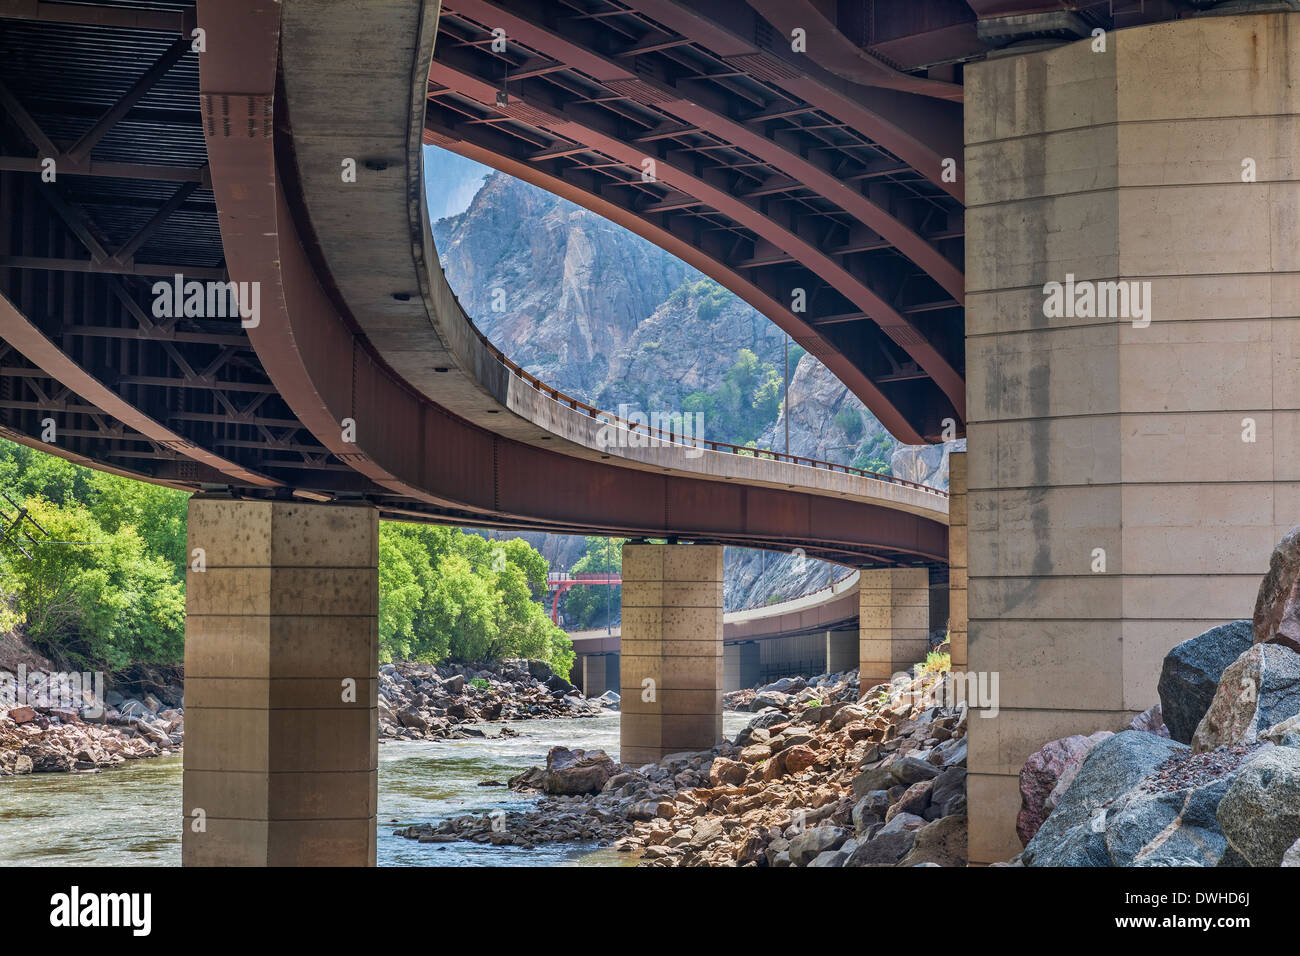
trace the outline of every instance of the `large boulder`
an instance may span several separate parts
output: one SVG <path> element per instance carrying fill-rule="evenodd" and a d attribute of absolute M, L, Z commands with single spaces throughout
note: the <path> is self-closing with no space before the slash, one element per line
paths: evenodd
<path fill-rule="evenodd" d="M 900 759 L 891 764 L 889 769 L 895 781 L 907 786 L 928 780 L 939 775 L 941 769 L 919 758 L 908 756 Z"/>
<path fill-rule="evenodd" d="M 397 713 L 396 717 L 398 721 L 402 726 L 427 733 L 429 729 L 429 723 L 422 715 L 412 708 L 405 708 Z"/>
<path fill-rule="evenodd" d="M 1261 643 L 1273 643 L 1286 646 L 1300 653 L 1300 526 L 1290 530 L 1277 544 L 1271 557 L 1270 566 L 1260 585 L 1252 621 L 1254 641 Z"/>
<path fill-rule="evenodd" d="M 1163 720 L 1171 738 L 1181 743 L 1189 744 L 1197 727 L 1213 700 L 1221 677 L 1226 668 L 1254 643 L 1251 621 L 1237 620 L 1211 629 L 1174 647 L 1164 659 L 1158 685 Z"/>
<path fill-rule="evenodd" d="M 542 683 L 551 692 L 553 696 L 563 696 L 576 691 L 576 687 L 572 684 L 558 675 L 553 674 Z"/>
<path fill-rule="evenodd" d="M 955 814 L 931 822 L 917 830 L 913 846 L 897 865 L 905 867 L 928 863 L 949 867 L 965 867 L 968 859 L 967 818 L 965 814 Z"/>
<path fill-rule="evenodd" d="M 1158 766 L 1175 754 L 1188 752 L 1185 745 L 1146 732 L 1124 731 L 1097 742 L 1078 768 L 1074 780 L 1023 851 L 1022 859 L 1026 865 L 1108 865 L 1109 859 L 1104 840 L 1107 806 L 1118 796 L 1133 788 Z"/>
<path fill-rule="evenodd" d="M 1196 752 L 1205 752 L 1226 745 L 1255 743 L 1260 733 L 1300 712 L 1300 654 L 1278 644 L 1256 644 L 1247 649 L 1224 672 L 1213 700 L 1193 735 L 1193 746 Z"/>
<path fill-rule="evenodd" d="M 1265 745 L 1243 765 L 1217 808 L 1217 819 L 1229 843 L 1250 865 L 1276 867 L 1300 837 L 1300 749 Z"/>
<path fill-rule="evenodd" d="M 1037 752 L 1029 757 L 1019 773 L 1019 786 L 1021 797 L 1021 808 L 1017 816 L 1016 829 L 1022 845 L 1028 844 L 1052 810 L 1046 803 L 1057 784 L 1067 772 L 1071 781 L 1076 770 L 1096 744 L 1113 734 L 1109 731 L 1099 731 L 1090 736 L 1075 735 L 1050 742 Z"/>
<path fill-rule="evenodd" d="M 930 806 L 925 815 L 929 820 L 966 811 L 966 769 L 958 767 L 950 767 L 934 780 L 929 796 Z"/>
<path fill-rule="evenodd" d="M 844 865 L 848 867 L 883 866 L 892 866 L 912 848 L 916 839 L 917 830 L 901 830 L 895 832 L 879 835 L 867 842 L 859 843 Z"/>
<path fill-rule="evenodd" d="M 529 659 L 525 662 L 528 675 L 538 681 L 545 681 L 553 675 L 554 671 L 548 662 L 535 659 Z"/>
<path fill-rule="evenodd" d="M 791 865 L 802 866 L 806 865 L 823 852 L 837 849 L 853 834 L 850 830 L 827 824 L 805 830 L 791 839 L 789 851 Z"/>
<path fill-rule="evenodd" d="M 602 750 L 572 750 L 557 746 L 548 751 L 545 769 L 534 767 L 510 779 L 509 786 L 513 789 L 537 789 L 552 795 L 598 794 L 607 782 L 618 770 L 618 765 Z"/>
<path fill-rule="evenodd" d="M 1104 840 L 1110 866 L 1216 866 L 1228 845 L 1216 820 L 1216 810 L 1233 780 L 1230 774 L 1198 786 L 1171 790 L 1150 790 L 1144 784 L 1134 788 L 1114 802 L 1106 815 Z"/>

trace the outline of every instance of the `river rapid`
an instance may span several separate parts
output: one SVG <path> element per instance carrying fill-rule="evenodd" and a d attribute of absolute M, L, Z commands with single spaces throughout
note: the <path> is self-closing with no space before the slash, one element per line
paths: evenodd
<path fill-rule="evenodd" d="M 613 711 L 597 717 L 511 722 L 516 737 L 497 737 L 501 723 L 478 724 L 491 739 L 382 742 L 379 749 L 378 839 L 377 852 L 379 866 L 471 866 L 628 865 L 634 862 L 627 854 L 577 843 L 543 845 L 531 850 L 471 843 L 425 844 L 392 835 L 396 828 L 469 813 L 527 809 L 539 797 L 511 792 L 503 787 L 480 787 L 480 780 L 504 781 L 532 765 L 542 765 L 551 746 L 603 750 L 618 759 L 619 715 Z M 0 865 L 179 866 L 182 804 L 182 756 L 136 760 L 96 775 L 40 774 L 0 778 Z M 729 738 L 743 728 L 753 715 L 730 711 L 724 715 L 724 731 Z"/>

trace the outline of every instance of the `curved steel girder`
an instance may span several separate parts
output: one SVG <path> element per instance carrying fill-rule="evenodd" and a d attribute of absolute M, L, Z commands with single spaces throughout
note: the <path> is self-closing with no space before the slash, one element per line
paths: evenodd
<path fill-rule="evenodd" d="M 634 0 L 634 9 L 679 35 L 704 46 L 742 70 L 760 69 L 768 82 L 862 132 L 958 200 L 964 202 L 964 178 L 961 174 L 964 150 L 962 112 L 958 104 L 904 92 L 854 84 L 821 68 L 813 56 L 793 53 L 786 42 L 767 50 L 754 41 L 764 20 L 743 0 Z M 959 175 L 949 183 L 942 174 L 946 159 L 955 162 Z"/>
<path fill-rule="evenodd" d="M 61 458 L 74 464 L 119 476 L 189 492 L 197 489 L 191 484 L 163 479 L 157 476 L 110 464 L 87 457 L 65 446 L 44 442 L 34 437 L 10 427 L 0 426 L 0 436 L 16 443 L 35 450 Z"/>
<path fill-rule="evenodd" d="M 788 38 L 796 28 L 805 30 L 808 50 L 815 50 L 819 65 L 848 80 L 865 85 L 894 89 L 938 99 L 959 102 L 963 99 L 963 89 L 960 85 L 906 74 L 881 61 L 869 51 L 861 49 L 840 31 L 835 23 L 822 14 L 820 6 L 812 0 L 747 0 L 749 5 Z"/>
<path fill-rule="evenodd" d="M 807 349 L 859 398 L 895 438 L 906 444 L 921 444 L 927 441 L 922 424 L 909 418 L 873 381 L 790 308 L 789 301 L 721 262 L 696 244 L 630 209 L 547 172 L 540 164 L 522 162 L 502 152 L 463 138 L 460 131 L 430 126 L 426 118 L 429 141 L 578 204 L 663 248 L 737 295 L 776 324 Z"/>
<path fill-rule="evenodd" d="M 893 553 L 902 562 L 947 561 L 947 528 L 939 522 L 891 509 L 816 495 L 659 474 L 574 458 L 505 439 L 456 419 L 403 384 L 376 360 L 321 288 L 278 174 L 274 114 L 280 9 L 253 0 L 200 0 L 199 21 L 209 40 L 200 64 L 200 90 L 213 185 L 231 277 L 262 284 L 262 321 L 248 333 L 268 373 L 295 414 L 328 450 L 393 493 L 438 508 L 579 528 L 620 528 L 639 535 L 783 540 L 811 549 L 839 547 Z M 340 424 L 345 417 L 355 420 L 356 443 L 344 442 Z"/>
<path fill-rule="evenodd" d="M 963 377 L 923 334 L 865 281 L 864 277 L 822 250 L 760 208 L 660 153 L 653 157 L 657 167 L 656 179 L 697 199 L 720 212 L 799 261 L 865 313 L 928 374 L 953 405 L 960 423 L 965 421 L 965 383 Z M 528 103 L 531 108 L 553 120 L 543 127 L 548 133 L 599 152 L 637 171 L 648 154 L 645 150 L 621 141 L 612 131 L 601 128 L 599 119 L 591 114 L 596 108 L 567 107 L 559 114 L 541 99 Z M 470 70 L 453 52 L 432 63 L 429 80 L 477 101 L 486 109 L 493 109 L 497 88 Z"/>
<path fill-rule="evenodd" d="M 859 191 L 810 158 L 777 142 L 754 127 L 734 120 L 701 83 L 685 83 L 681 90 L 636 73 L 630 62 L 594 50 L 591 42 L 576 42 L 586 23 L 571 24 L 562 35 L 538 22 L 537 4 L 528 4 L 528 14 L 505 10 L 485 0 L 452 0 L 450 11 L 505 30 L 509 38 L 557 62 L 572 67 L 603 84 L 628 84 L 651 92 L 655 108 L 716 135 L 811 188 L 873 230 L 937 282 L 960 304 L 964 299 L 964 279 L 961 267 L 951 262 L 924 237 Z M 962 88 L 943 83 L 959 92 Z"/>
<path fill-rule="evenodd" d="M 278 487 L 281 482 L 251 470 L 196 445 L 135 407 L 77 363 L 37 328 L 4 294 L 0 292 L 0 338 L 9 343 L 52 379 L 59 382 L 87 402 L 158 444 L 207 466 L 239 483 L 259 487 Z"/>
<path fill-rule="evenodd" d="M 596 525 L 587 520 L 579 524 L 567 524 L 497 515 L 490 516 L 447 509 L 427 509 L 379 498 L 375 501 L 383 517 L 414 522 L 452 524 L 489 530 L 560 534 L 578 536 L 595 534 L 628 538 L 676 538 L 703 544 L 716 544 L 785 553 L 800 549 L 807 557 L 854 567 L 885 567 L 926 562 L 934 559 L 920 558 L 912 551 L 875 545 L 867 547 L 756 537 L 735 531 L 716 531 L 705 534 L 647 533 L 643 527 L 628 527 L 620 524 Z"/>

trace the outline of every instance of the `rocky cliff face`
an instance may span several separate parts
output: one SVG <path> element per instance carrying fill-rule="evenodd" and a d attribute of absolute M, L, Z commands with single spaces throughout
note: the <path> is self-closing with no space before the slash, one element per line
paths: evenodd
<path fill-rule="evenodd" d="M 434 235 L 442 265 L 463 306 L 492 342 L 531 372 L 573 396 L 612 411 L 623 405 L 646 413 L 706 409 L 706 437 L 785 451 L 785 414 L 779 403 L 785 335 L 761 314 L 690 267 L 633 234 L 565 200 L 501 174 L 491 174 L 464 211 L 435 222 Z M 790 452 L 877 471 L 902 470 L 906 477 L 947 488 L 947 448 L 900 447 L 855 396 L 812 356 L 791 346 Z M 791 556 L 728 548 L 726 557 L 728 610 L 773 602 L 821 587 L 843 573 L 841 568 Z M 557 568 L 567 568 L 582 554 L 583 539 L 551 535 L 525 535 Z M 758 359 L 754 375 L 725 380 L 744 349 Z"/>
<path fill-rule="evenodd" d="M 435 223 L 435 241 L 448 279 L 468 313 L 496 346 L 539 378 L 574 396 L 589 402 L 610 379 L 613 355 L 628 345 L 639 327 L 687 278 L 688 267 L 665 252 L 592 213 L 520 181 L 498 174 L 488 179 L 465 213 Z"/>
<path fill-rule="evenodd" d="M 890 459 L 891 473 L 900 478 L 944 490 L 949 490 L 949 457 L 952 452 L 963 452 L 967 449 L 965 438 L 936 445 L 911 446 L 899 445 L 893 451 Z"/>

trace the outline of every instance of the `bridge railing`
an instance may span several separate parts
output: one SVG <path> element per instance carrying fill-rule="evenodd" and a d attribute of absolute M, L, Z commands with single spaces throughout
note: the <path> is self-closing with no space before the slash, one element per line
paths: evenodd
<path fill-rule="evenodd" d="M 471 320 L 469 325 L 484 347 L 498 362 L 515 375 L 556 402 L 606 423 L 619 425 L 631 432 L 642 433 L 661 442 L 682 446 L 789 463 L 857 476 L 911 488 L 946 499 L 948 493 L 930 486 L 891 475 L 813 458 L 696 437 L 690 438 L 641 423 L 628 421 L 564 393 L 534 376 L 502 353 Z"/>

